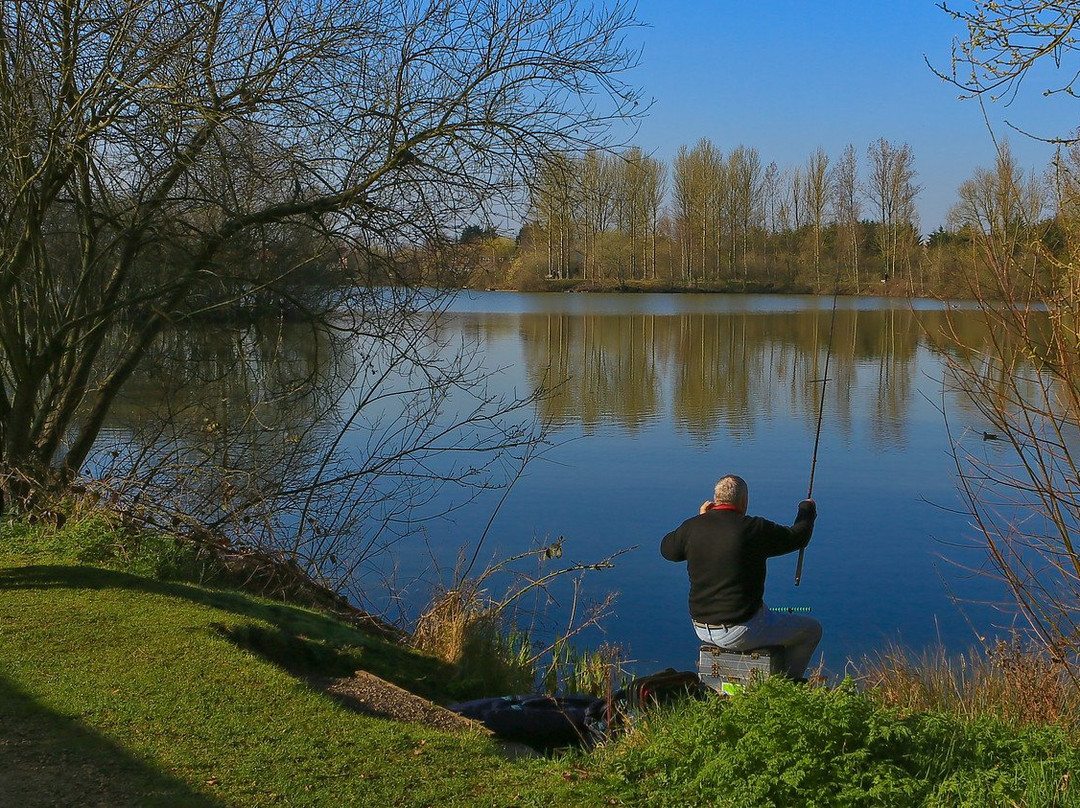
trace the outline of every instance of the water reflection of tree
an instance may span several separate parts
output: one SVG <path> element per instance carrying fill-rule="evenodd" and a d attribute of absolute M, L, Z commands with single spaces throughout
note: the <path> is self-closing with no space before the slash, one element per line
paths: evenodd
<path fill-rule="evenodd" d="M 660 370 L 656 357 L 655 315 L 610 316 L 550 314 L 522 317 L 520 327 L 530 381 L 535 384 L 546 382 L 556 389 L 540 403 L 543 418 L 558 423 L 580 421 L 588 432 L 603 423 L 613 422 L 632 432 L 640 430 L 646 422 L 654 418 L 660 409 Z"/>
<path fill-rule="evenodd" d="M 380 296 L 415 296 L 415 290 L 369 292 L 344 323 L 179 331 L 161 343 L 115 416 L 95 458 L 96 473 L 113 495 L 137 507 L 151 523 L 213 531 L 238 547 L 254 547 L 289 559 L 371 607 L 367 576 L 384 574 L 376 559 L 417 530 L 418 520 L 444 515 L 486 491 L 503 487 L 543 438 L 533 414 L 534 392 L 508 396 L 492 392 L 475 342 L 442 325 L 431 300 L 380 300 Z"/>
<path fill-rule="evenodd" d="M 903 442 L 906 422 L 906 408 L 915 386 L 915 348 L 920 344 L 921 330 L 919 324 L 910 311 L 887 310 L 878 313 L 864 329 L 870 336 L 870 343 L 867 347 L 867 355 L 876 359 L 877 380 L 871 384 L 875 428 L 871 434 L 871 439 L 880 449 Z"/>
<path fill-rule="evenodd" d="M 116 480 L 140 480 L 160 490 L 158 497 L 169 501 L 183 513 L 202 518 L 210 528 L 217 529 L 238 510 L 248 510 L 277 485 L 295 490 L 310 471 L 319 438 L 331 425 L 327 419 L 355 373 L 355 361 L 344 340 L 330 329 L 281 323 L 238 328 L 188 329 L 171 332 L 155 348 L 110 419 L 107 440 L 103 442 L 95 464 L 103 464 L 102 453 L 113 459 L 102 474 Z"/>
<path fill-rule="evenodd" d="M 839 309 L 833 322 L 829 311 L 771 312 L 588 315 L 544 314 L 520 316 L 520 329 L 529 379 L 559 385 L 541 405 L 544 415 L 558 422 L 580 421 L 589 430 L 608 422 L 632 431 L 663 414 L 665 385 L 670 384 L 670 410 L 677 427 L 700 441 L 721 435 L 737 438 L 751 437 L 763 422 L 782 417 L 796 417 L 812 429 L 816 421 L 826 354 L 831 345 L 830 378 L 825 395 L 831 426 L 850 435 L 858 391 L 866 398 L 874 425 L 871 441 L 882 447 L 903 441 L 908 408 L 917 385 L 917 357 L 928 327 L 933 328 L 935 315 L 898 308 L 867 311 Z"/>

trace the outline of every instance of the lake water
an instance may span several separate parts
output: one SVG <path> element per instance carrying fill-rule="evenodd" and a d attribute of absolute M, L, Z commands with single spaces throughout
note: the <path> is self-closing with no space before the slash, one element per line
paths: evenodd
<path fill-rule="evenodd" d="M 949 390 L 943 353 L 932 339 L 945 320 L 941 305 L 886 299 L 839 299 L 833 320 L 830 298 L 794 296 L 462 293 L 443 319 L 450 333 L 478 340 L 489 366 L 501 368 L 496 384 L 504 390 L 525 390 L 543 381 L 559 385 L 537 414 L 551 421 L 553 448 L 529 466 L 499 511 L 484 545 L 484 557 L 499 558 L 565 536 L 563 561 L 592 562 L 629 547 L 612 568 L 585 576 L 584 597 L 594 599 L 618 591 L 614 612 L 585 642 L 611 641 L 628 649 L 638 671 L 693 667 L 698 643 L 687 618 L 685 566 L 663 561 L 658 541 L 709 498 L 717 477 L 736 472 L 749 482 L 751 512 L 788 524 L 807 493 L 827 347 L 832 344 L 813 494 L 820 512 L 799 588 L 793 585 L 795 556 L 771 561 L 765 600 L 772 606 L 809 607 L 826 629 L 819 651 L 831 672 L 894 641 L 918 650 L 941 643 L 959 653 L 1011 623 L 1001 585 L 977 569 L 983 562 L 976 535 L 959 507 L 948 430 L 970 450 L 991 455 L 1004 445 L 981 441 L 985 425 L 974 408 Z M 479 536 L 493 499 L 428 532 L 434 547 L 455 548 Z M 982 339 L 977 317 L 958 314 L 970 345 Z M 551 610 L 555 624 L 566 614 L 570 598 L 564 587 Z"/>
<path fill-rule="evenodd" d="M 618 553 L 612 568 L 584 574 L 577 599 L 566 577 L 549 588 L 550 597 L 522 602 L 535 610 L 542 634 L 559 631 L 574 608 L 619 593 L 602 631 L 580 635 L 580 644 L 615 643 L 627 651 L 637 671 L 693 667 L 698 643 L 688 620 L 686 570 L 659 557 L 661 537 L 696 512 L 722 474 L 741 474 L 750 484 L 750 511 L 789 524 L 807 491 L 819 411 L 822 427 L 813 491 L 820 513 L 799 588 L 793 585 L 795 556 L 771 561 L 766 597 L 773 607 L 809 607 L 826 628 L 820 651 L 830 672 L 896 641 L 917 650 L 939 644 L 961 653 L 1011 623 L 1001 585 L 979 568 L 985 560 L 956 494 L 950 436 L 993 464 L 1007 444 L 981 440 L 989 426 L 947 381 L 947 352 L 935 344 L 947 314 L 938 303 L 863 298 L 839 299 L 834 319 L 831 298 L 795 296 L 461 293 L 439 318 L 441 343 L 449 351 L 475 346 L 497 392 L 523 394 L 542 384 L 552 389 L 531 414 L 550 425 L 550 449 L 529 464 L 484 532 L 501 492 L 490 492 L 448 518 L 421 525 L 413 517 L 459 504 L 462 493 L 448 488 L 437 497 L 416 482 L 440 456 L 415 460 L 412 477 L 377 474 L 318 495 L 276 499 L 249 527 L 273 523 L 288 543 L 290 529 L 324 558 L 347 543 L 367 551 L 385 544 L 386 552 L 365 561 L 385 565 L 354 582 L 363 604 L 414 615 L 433 580 L 453 570 L 459 551 L 477 552 L 478 567 L 564 539 L 562 558 L 543 561 L 534 553 L 518 566 L 538 575 L 571 563 L 593 564 Z M 393 396 L 380 398 L 362 385 L 378 374 L 377 342 L 321 335 L 308 328 L 263 324 L 253 328 L 192 330 L 162 344 L 150 371 L 136 378 L 101 447 L 107 465 L 127 466 L 141 490 L 150 485 L 146 458 L 165 473 L 143 500 L 174 502 L 179 512 L 228 517 L 246 489 L 257 506 L 263 490 L 302 490 L 306 474 L 339 472 L 338 447 L 365 463 L 387 446 L 371 439 L 372 424 L 413 441 L 414 411 Z M 977 350 L 987 337 L 977 312 L 960 310 L 951 318 L 965 344 Z M 333 439 L 351 400 L 368 395 L 375 401 L 340 445 Z M 192 464 L 202 457 L 227 473 L 226 481 Z M 431 333 L 426 322 L 406 339 L 423 344 Z M 820 392 L 827 352 L 831 361 L 822 409 Z M 380 586 L 392 577 L 389 595 L 380 601 Z M 166 431 L 149 413 L 165 413 Z M 384 541 L 387 525 L 400 538 Z"/>

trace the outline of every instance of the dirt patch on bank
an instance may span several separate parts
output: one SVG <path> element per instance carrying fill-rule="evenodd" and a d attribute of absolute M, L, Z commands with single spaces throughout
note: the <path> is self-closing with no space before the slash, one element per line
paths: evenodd
<path fill-rule="evenodd" d="M 347 709 L 367 715 L 402 722 L 421 724 L 445 731 L 467 731 L 489 735 L 508 758 L 537 757 L 540 753 L 526 745 L 496 738 L 480 723 L 464 717 L 365 671 L 357 671 L 352 677 L 307 677 L 309 686 L 332 697 Z"/>
<path fill-rule="evenodd" d="M 368 715 L 398 721 L 422 724 L 448 731 L 486 731 L 481 725 L 365 671 L 358 671 L 353 676 L 336 678 L 324 677 L 310 677 L 306 680 L 312 688 L 328 694 L 348 709 Z"/>

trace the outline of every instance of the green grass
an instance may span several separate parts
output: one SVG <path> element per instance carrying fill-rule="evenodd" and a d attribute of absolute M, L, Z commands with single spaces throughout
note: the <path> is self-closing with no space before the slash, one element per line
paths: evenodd
<path fill-rule="evenodd" d="M 553 759 L 507 760 L 490 740 L 478 734 L 445 732 L 351 712 L 305 685 L 304 675 L 344 675 L 361 668 L 438 701 L 452 698 L 450 666 L 303 608 L 162 577 L 193 573 L 184 547 L 145 536 L 137 550 L 104 519 L 53 530 L 6 524 L 0 545 L 0 805 L 221 806 L 627 805 L 654 806 L 1080 806 L 1080 789 L 1071 782 L 1080 768 L 1080 755 L 1064 727 L 1010 726 L 996 719 L 891 709 L 850 687 L 810 689 L 774 679 L 731 700 L 690 702 L 637 719 L 628 733 L 599 751 Z"/>
<path fill-rule="evenodd" d="M 355 664 L 414 692 L 437 696 L 447 675 L 444 664 L 364 634 L 318 613 L 245 595 L 82 565 L 40 562 L 46 554 L 38 544 L 27 554 L 8 553 L 0 558 L 0 783 L 17 785 L 21 791 L 0 790 L 0 804 L 51 805 L 82 802 L 82 789 L 89 789 L 92 805 L 415 805 L 594 804 L 601 796 L 590 783 L 562 778 L 560 765 L 547 760 L 509 763 L 489 740 L 479 735 L 445 732 L 352 713 L 307 687 L 298 673 L 344 674 Z"/>
<path fill-rule="evenodd" d="M 847 684 L 835 689 L 808 688 L 775 677 L 727 701 L 685 702 L 647 722 L 641 731 L 600 754 L 599 768 L 621 774 L 628 794 L 651 793 L 654 805 L 799 806 L 825 808 L 836 806 L 971 806 L 1080 806 L 1080 788 L 1071 781 L 1080 767 L 1080 752 L 1061 727 L 1030 727 L 1019 729 L 992 718 L 969 720 L 943 713 L 904 714 L 885 708 Z"/>

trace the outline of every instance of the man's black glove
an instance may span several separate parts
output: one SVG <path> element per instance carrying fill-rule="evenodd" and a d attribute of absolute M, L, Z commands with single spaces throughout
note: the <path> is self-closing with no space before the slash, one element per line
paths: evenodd
<path fill-rule="evenodd" d="M 798 513 L 797 520 L 808 520 L 812 522 L 816 519 L 817 512 L 816 508 L 816 504 L 811 498 L 801 501 L 798 507 Z"/>

